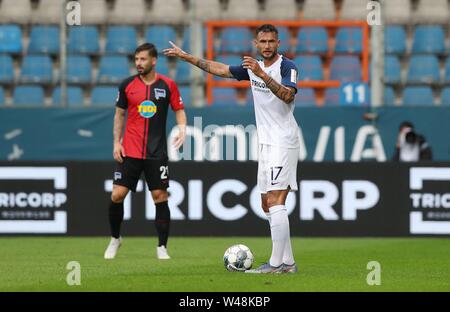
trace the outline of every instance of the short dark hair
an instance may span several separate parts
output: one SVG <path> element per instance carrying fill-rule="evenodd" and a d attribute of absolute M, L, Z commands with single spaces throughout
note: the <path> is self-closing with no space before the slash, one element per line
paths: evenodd
<path fill-rule="evenodd" d="M 274 25 L 270 24 L 264 24 L 262 25 L 256 29 L 255 35 L 257 36 L 260 32 L 273 32 L 277 34 L 277 38 L 278 36 L 278 31 L 276 27 Z"/>
<path fill-rule="evenodd" d="M 154 44 L 150 43 L 144 43 L 136 48 L 135 53 L 136 54 L 143 51 L 148 51 L 149 55 L 152 57 L 157 57 L 157 50 Z"/>
<path fill-rule="evenodd" d="M 408 121 L 404 121 L 400 124 L 399 128 L 400 130 L 404 128 L 405 127 L 411 128 L 414 129 L 414 124 L 413 126 L 412 122 Z"/>

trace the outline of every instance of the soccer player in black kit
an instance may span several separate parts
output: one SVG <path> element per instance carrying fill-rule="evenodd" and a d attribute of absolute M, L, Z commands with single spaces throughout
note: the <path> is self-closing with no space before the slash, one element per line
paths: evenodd
<path fill-rule="evenodd" d="M 124 213 L 123 201 L 131 189 L 134 193 L 141 174 L 143 172 L 156 207 L 155 226 L 160 240 L 156 250 L 158 259 L 171 259 L 166 250 L 170 226 L 170 212 L 168 204 L 169 171 L 168 164 L 166 132 L 166 122 L 169 106 L 174 111 L 179 131 L 173 143 L 177 149 L 184 143 L 186 129 L 186 117 L 182 100 L 176 83 L 171 79 L 156 72 L 157 51 L 154 45 L 146 42 L 135 50 L 135 64 L 138 74 L 125 79 L 119 86 L 119 93 L 117 98 L 113 132 L 114 140 L 113 156 L 117 163 L 114 174 L 113 187 L 109 209 L 109 218 L 111 230 L 111 240 L 104 254 L 104 259 L 113 259 L 122 243 L 120 231 Z M 126 122 L 125 130 L 122 138 L 125 120 Z"/>

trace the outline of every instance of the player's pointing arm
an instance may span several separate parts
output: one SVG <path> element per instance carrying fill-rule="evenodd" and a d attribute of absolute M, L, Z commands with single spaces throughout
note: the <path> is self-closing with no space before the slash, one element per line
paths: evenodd
<path fill-rule="evenodd" d="M 177 57 L 196 66 L 205 71 L 211 74 L 222 77 L 227 78 L 232 78 L 234 77 L 230 71 L 229 65 L 209 60 L 204 60 L 196 57 L 184 51 L 172 42 L 170 40 L 169 42 L 172 46 L 172 48 L 163 49 L 164 55 L 169 56 Z"/>

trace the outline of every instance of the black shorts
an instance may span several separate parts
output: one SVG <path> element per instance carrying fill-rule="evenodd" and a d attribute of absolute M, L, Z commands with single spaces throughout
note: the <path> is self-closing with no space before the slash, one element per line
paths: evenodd
<path fill-rule="evenodd" d="M 169 186 L 169 180 L 168 159 L 140 159 L 128 157 L 125 157 L 123 163 L 117 163 L 114 173 L 113 180 L 113 184 L 124 186 L 136 193 L 136 187 L 143 171 L 144 173 L 147 184 L 150 191 L 158 189 L 167 189 Z"/>

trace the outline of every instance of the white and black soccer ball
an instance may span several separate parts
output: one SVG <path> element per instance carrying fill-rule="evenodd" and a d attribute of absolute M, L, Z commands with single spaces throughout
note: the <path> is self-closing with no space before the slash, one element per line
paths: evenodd
<path fill-rule="evenodd" d="M 253 254 L 248 247 L 242 244 L 237 244 L 228 248 L 225 252 L 223 259 L 225 268 L 229 271 L 243 271 L 247 270 L 251 268 L 254 261 L 254 257 Z"/>

